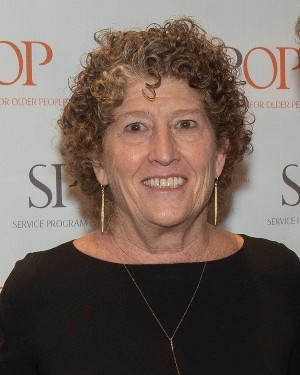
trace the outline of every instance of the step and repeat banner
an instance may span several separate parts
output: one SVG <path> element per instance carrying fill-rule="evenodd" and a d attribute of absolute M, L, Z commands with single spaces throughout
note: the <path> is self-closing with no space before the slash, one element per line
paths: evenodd
<path fill-rule="evenodd" d="M 0 286 L 4 282 L 16 261 L 29 252 L 46 249 L 80 236 L 90 229 L 90 224 L 83 214 L 80 194 L 65 175 L 63 163 L 58 150 L 59 133 L 56 124 L 62 108 L 70 94 L 68 82 L 80 69 L 80 61 L 84 55 L 96 46 L 93 36 L 96 31 L 106 28 L 122 28 L 143 27 L 153 22 L 161 23 L 167 19 L 185 15 L 191 16 L 211 34 L 221 37 L 232 49 L 233 55 L 243 74 L 252 111 L 256 116 L 253 141 L 254 153 L 239 166 L 231 190 L 231 201 L 227 216 L 221 225 L 232 231 L 275 240 L 284 243 L 300 255 L 300 67 L 298 61 L 299 46 L 293 29 L 300 11 L 299 0 L 240 1 L 206 0 L 187 1 L 175 0 L 153 1 L 91 0 L 81 1 L 63 0 L 43 1 L 1 0 L 0 67 L 0 81 L 1 157 L 0 161 L 1 181 L 1 204 L 0 217 L 1 237 L 0 260 Z"/>

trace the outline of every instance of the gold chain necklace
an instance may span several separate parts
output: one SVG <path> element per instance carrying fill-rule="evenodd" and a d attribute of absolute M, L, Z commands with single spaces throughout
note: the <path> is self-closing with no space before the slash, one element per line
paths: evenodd
<path fill-rule="evenodd" d="M 169 341 L 177 372 L 178 375 L 180 375 L 180 372 L 177 360 L 175 353 L 174 344 L 173 340 L 187 313 L 196 295 L 203 277 L 207 262 L 205 262 L 201 273 L 198 282 L 191 298 L 185 310 L 174 331 L 172 335 L 170 336 L 162 325 L 154 311 L 144 295 L 141 289 L 137 283 L 135 279 L 129 270 L 125 263 L 123 263 L 123 265 L 129 276 L 133 282 L 149 309 L 152 315 L 165 335 Z"/>

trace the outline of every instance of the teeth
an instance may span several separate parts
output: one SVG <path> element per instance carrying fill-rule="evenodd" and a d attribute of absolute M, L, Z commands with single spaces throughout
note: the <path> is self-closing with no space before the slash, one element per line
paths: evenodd
<path fill-rule="evenodd" d="M 143 182 L 146 186 L 160 188 L 175 188 L 185 183 L 185 179 L 181 177 L 170 177 L 168 178 L 160 178 L 162 179 L 157 178 L 153 178 L 143 181 Z"/>

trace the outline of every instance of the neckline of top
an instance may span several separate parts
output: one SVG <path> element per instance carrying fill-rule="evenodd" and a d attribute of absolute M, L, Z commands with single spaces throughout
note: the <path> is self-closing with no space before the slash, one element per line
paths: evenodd
<path fill-rule="evenodd" d="M 195 265 L 207 263 L 204 261 L 198 261 L 196 262 L 188 262 L 166 263 L 126 263 L 126 266 L 133 267 L 147 267 L 151 268 L 156 267 L 167 267 L 189 265 Z M 80 257 L 91 261 L 96 263 L 98 262 L 103 264 L 119 266 L 123 266 L 123 263 L 119 262 L 114 262 L 94 257 L 83 252 L 76 248 L 74 244 L 74 240 L 69 242 L 71 249 L 74 253 Z M 223 258 L 216 259 L 207 261 L 208 265 L 214 263 L 216 264 L 233 260 L 241 256 L 244 252 L 247 246 L 248 238 L 245 234 L 238 234 L 244 239 L 242 246 L 235 252 Z"/>

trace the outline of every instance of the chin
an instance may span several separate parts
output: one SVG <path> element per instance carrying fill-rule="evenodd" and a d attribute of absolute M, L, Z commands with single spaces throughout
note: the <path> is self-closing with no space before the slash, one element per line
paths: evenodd
<path fill-rule="evenodd" d="M 187 221 L 187 216 L 179 216 L 177 211 L 177 216 L 176 214 L 172 215 L 168 214 L 169 215 L 161 215 L 158 217 L 153 217 L 148 221 L 151 223 L 158 226 L 162 227 L 169 228 L 180 225 L 186 221 Z"/>

